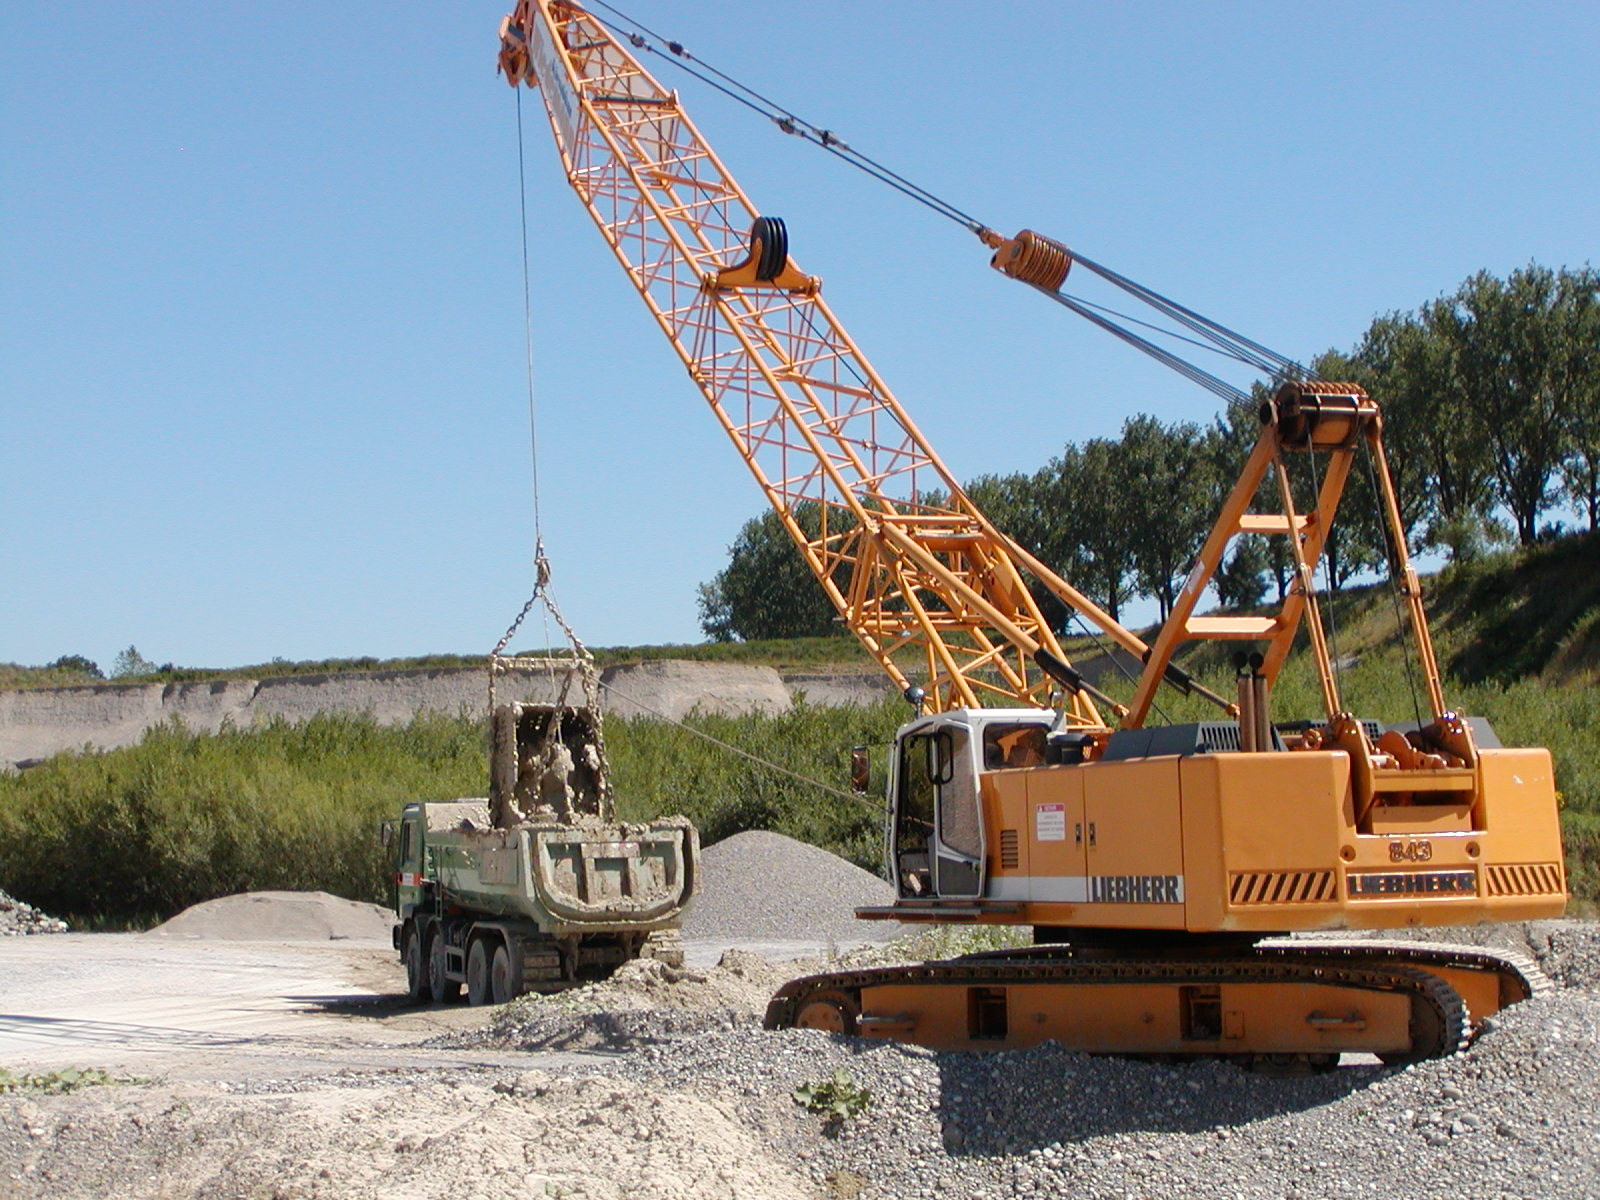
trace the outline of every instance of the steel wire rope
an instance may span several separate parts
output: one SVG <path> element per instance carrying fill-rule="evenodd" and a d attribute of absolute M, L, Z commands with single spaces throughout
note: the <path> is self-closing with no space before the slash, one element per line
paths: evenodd
<path fill-rule="evenodd" d="M 1410 654 L 1406 652 L 1403 643 L 1405 627 L 1410 618 L 1403 613 L 1400 601 L 1399 582 L 1394 571 L 1399 559 L 1398 551 L 1394 547 L 1394 537 L 1384 513 L 1384 504 L 1378 483 L 1376 466 L 1370 445 L 1366 445 L 1363 456 L 1379 528 L 1382 533 L 1390 586 L 1389 591 L 1395 615 L 1397 637 L 1402 643 L 1402 655 L 1408 691 L 1411 699 L 1418 730 L 1423 728 L 1420 701 Z"/>
<path fill-rule="evenodd" d="M 778 125 L 785 132 L 816 145 L 921 204 L 976 233 L 988 233 L 988 227 L 963 210 L 850 146 L 831 131 L 818 126 L 694 55 L 679 42 L 666 38 L 604 0 L 594 0 L 594 4 L 644 33 L 625 30 L 598 16 L 593 18 L 627 40 L 635 47 L 672 63 L 687 74 Z M 1038 288 L 1080 316 L 1089 317 L 1086 307 L 1098 309 L 1172 338 L 1219 354 L 1268 374 L 1287 378 L 1316 379 L 1316 375 L 1299 363 L 1127 277 L 1074 251 L 1072 261 L 1207 340 L 1209 345 L 1092 302 Z M 1234 405 L 1249 404 L 1245 393 L 1107 320 L 1090 318 L 1092 322 Z M 667 52 L 652 44 L 643 34 L 666 44 Z"/>
<path fill-rule="evenodd" d="M 489 694 L 491 711 L 495 700 L 495 665 L 536 604 L 542 601 L 546 672 L 553 685 L 556 679 L 555 657 L 551 654 L 550 619 L 554 619 L 569 642 L 573 666 L 578 671 L 586 702 L 598 714 L 598 676 L 590 653 L 560 612 L 550 591 L 550 565 L 543 541 L 533 343 L 524 128 L 521 89 L 515 91 L 522 282 L 524 310 L 525 371 L 529 421 L 532 504 L 535 530 L 535 582 L 531 594 L 490 653 Z M 560 684 L 558 703 L 565 703 L 571 681 L 570 669 Z M 599 748 L 603 766 L 606 756 L 602 732 Z"/>
<path fill-rule="evenodd" d="M 888 807 L 856 794 L 837 788 L 765 759 L 673 717 L 666 713 L 643 702 L 604 680 L 599 680 L 600 689 L 625 699 L 632 705 L 679 729 L 759 766 L 784 775 L 837 797 L 859 803 L 880 813 L 886 813 Z"/>
<path fill-rule="evenodd" d="M 1047 294 L 1063 296 L 1091 309 L 1147 329 L 1176 341 L 1182 342 L 1204 351 L 1228 358 L 1243 365 L 1259 367 L 1257 363 L 1242 354 L 1216 345 L 1212 339 L 1203 340 L 1185 335 L 1095 301 L 1090 300 L 1082 296 L 1059 292 Z"/>
<path fill-rule="evenodd" d="M 1090 625 L 1076 609 L 1071 609 L 1072 617 L 1086 636 L 1093 642 L 1097 650 L 1105 656 L 1124 678 L 1125 682 L 1137 688 L 1140 678 L 1134 675 L 1117 655 L 1117 647 L 1108 647 L 1102 638 L 1101 634 Z M 1171 717 L 1161 706 L 1157 697 L 1158 693 L 1152 692 L 1150 706 L 1162 721 L 1171 724 Z"/>
<path fill-rule="evenodd" d="M 1337 591 L 1334 582 L 1332 563 L 1334 555 L 1330 553 L 1331 521 L 1329 530 L 1324 532 L 1320 552 L 1329 603 L 1323 622 L 1326 626 L 1330 668 L 1346 712 L 1351 710 L 1345 692 L 1344 672 L 1340 664 L 1337 640 L 1337 624 L 1333 610 Z M 1321 500 L 1321 480 L 1316 461 L 1316 451 L 1308 434 L 1306 457 L 1312 484 L 1313 512 Z M 1307 582 L 1309 586 L 1314 587 L 1314 567 Z M 1314 598 L 1308 595 L 1308 603 Z M 1320 607 L 1313 611 L 1320 612 Z"/>
<path fill-rule="evenodd" d="M 1151 305 L 1168 316 L 1219 345 L 1236 351 L 1240 356 L 1238 360 L 1269 373 L 1281 372 L 1309 377 L 1314 374 L 1297 362 L 1204 316 L 1117 272 L 1074 252 L 1073 260 L 1106 281 Z"/>
<path fill-rule="evenodd" d="M 596 20 L 629 40 L 631 45 L 673 63 L 688 74 L 777 124 L 781 130 L 818 146 L 939 213 L 977 233 L 987 227 L 954 205 L 850 146 L 830 131 L 806 120 L 747 85 L 695 56 L 681 43 L 663 36 L 604 0 L 593 0 L 594 4 L 666 45 L 670 55 L 637 33 L 624 30 L 597 16 Z M 712 79 L 688 64 L 695 64 L 717 79 Z"/>

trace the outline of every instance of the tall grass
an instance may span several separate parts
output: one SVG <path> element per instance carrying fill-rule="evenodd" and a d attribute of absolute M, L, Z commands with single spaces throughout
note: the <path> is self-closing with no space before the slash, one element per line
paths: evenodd
<path fill-rule="evenodd" d="M 252 728 L 193 735 L 174 723 L 151 730 L 137 746 L 105 753 L 61 756 L 16 776 L 0 776 L 0 888 L 49 912 L 80 914 L 101 923 L 174 913 L 201 900 L 252 889 L 319 890 L 380 903 L 388 900 L 388 867 L 375 833 L 405 802 L 484 795 L 487 780 L 486 737 L 477 720 L 426 715 L 399 727 L 381 727 L 369 717 L 325 714 L 297 726 L 275 721 Z M 644 718 L 606 723 L 620 818 L 632 821 L 680 811 L 694 819 L 707 845 L 746 829 L 770 829 L 828 849 L 872 870 L 880 867 L 882 774 L 888 741 L 908 710 L 895 699 L 867 709 L 800 706 L 782 716 L 691 717 L 689 730 Z M 1527 680 L 1503 688 L 1489 683 L 1450 688 L 1453 704 L 1489 718 L 1506 744 L 1548 745 L 1554 754 L 1573 893 L 1591 902 L 1600 897 L 1600 695 L 1593 690 L 1549 689 Z M 1369 654 L 1342 675 L 1348 705 L 1361 714 L 1397 722 L 1411 715 L 1412 703 L 1396 650 Z M 1280 719 L 1318 713 L 1321 699 L 1308 672 L 1291 668 L 1281 679 L 1273 707 Z M 874 794 L 864 799 L 836 794 L 847 786 L 849 748 L 876 746 Z M 1167 708 L 1171 720 L 1212 714 L 1185 701 Z M 786 769 L 787 775 L 740 756 L 726 745 Z M 1227 687 L 1221 671 L 1210 683 Z"/>
<path fill-rule="evenodd" d="M 893 732 L 910 710 L 896 699 L 868 708 L 825 708 L 800 704 L 781 716 L 694 716 L 683 729 L 649 719 L 607 723 L 607 742 L 621 819 L 632 820 L 678 811 L 693 819 L 706 845 L 748 829 L 772 830 L 828 849 L 874 872 L 882 865 L 882 774 Z M 850 748 L 857 745 L 870 745 L 878 772 L 874 793 L 862 798 L 847 794 Z M 787 773 L 775 771 L 761 763 L 772 763 Z"/>
<path fill-rule="evenodd" d="M 0 776 L 0 888 L 49 912 L 78 914 L 100 923 L 173 913 L 202 900 L 253 889 L 318 890 L 379 903 L 388 900 L 388 868 L 377 837 L 380 821 L 395 818 L 404 802 L 485 795 L 488 775 L 485 734 L 477 720 L 426 715 L 400 727 L 383 727 L 364 715 L 323 714 L 297 726 L 278 720 L 252 728 L 193 735 L 174 722 L 150 730 L 137 746 L 104 753 L 59 756 L 20 775 Z M 723 745 L 655 720 L 610 721 L 606 728 L 620 818 L 633 821 L 680 811 L 694 819 L 707 844 L 745 829 L 770 829 L 828 848 L 874 870 L 881 859 L 879 802 L 843 797 L 804 781 L 815 780 L 844 789 L 851 745 L 888 741 L 904 706 L 886 704 L 876 709 L 823 709 L 802 705 L 778 717 L 695 717 L 689 723 Z M 723 747 L 733 746 L 794 773 L 784 776 Z"/>
<path fill-rule="evenodd" d="M 0 777 L 0 887 L 47 910 L 105 918 L 144 913 L 171 914 L 198 901 L 249 889 L 324 890 L 355 899 L 383 900 L 388 876 L 376 835 L 380 819 L 395 815 L 403 801 L 481 794 L 485 777 L 483 732 L 476 722 L 424 716 L 401 728 L 380 728 L 370 718 L 326 713 L 296 726 L 278 720 L 247 730 L 224 728 L 220 733 L 193 735 L 174 723 L 151 729 L 137 746 L 106 753 L 60 756 L 19 776 Z"/>

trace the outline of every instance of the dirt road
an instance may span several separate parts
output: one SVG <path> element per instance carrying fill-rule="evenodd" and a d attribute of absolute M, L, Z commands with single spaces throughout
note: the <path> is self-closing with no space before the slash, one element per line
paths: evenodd
<path fill-rule="evenodd" d="M 444 1032 L 481 1023 L 482 1015 L 461 1007 L 424 1011 L 397 1003 L 405 982 L 392 949 L 382 942 L 173 941 L 134 934 L 71 934 L 3 940 L 0 952 L 0 1064 L 20 1074 L 87 1065 L 138 1076 L 178 1080 L 277 1078 L 349 1068 L 499 1064 L 510 1056 L 489 1053 L 468 1055 L 419 1047 L 416 1043 Z"/>
<path fill-rule="evenodd" d="M 758 1134 L 745 1128 L 735 1108 L 609 1076 L 619 1056 L 609 1051 L 471 1045 L 461 1034 L 482 1027 L 490 1013 L 464 1005 L 412 1007 L 402 1002 L 404 979 L 391 947 L 382 941 L 169 940 L 148 935 L 69 934 L 0 939 L 0 1067 L 20 1076 L 93 1066 L 127 1080 L 56 1095 L 32 1090 L 0 1095 L 0 1196 L 57 1200 L 75 1197 L 403 1197 L 660 1197 L 664 1200 L 704 1196 L 765 1200 L 808 1194 L 802 1180 L 772 1164 Z"/>

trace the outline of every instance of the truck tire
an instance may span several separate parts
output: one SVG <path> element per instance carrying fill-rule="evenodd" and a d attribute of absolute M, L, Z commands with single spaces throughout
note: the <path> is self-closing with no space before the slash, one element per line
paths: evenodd
<path fill-rule="evenodd" d="M 489 938 L 481 935 L 472 941 L 467 958 L 467 981 L 466 988 L 469 1005 L 481 1006 L 491 1002 Z"/>
<path fill-rule="evenodd" d="M 448 980 L 446 976 L 446 952 L 442 926 L 436 924 L 430 931 L 428 940 L 429 984 L 431 997 L 434 1003 L 441 1004 L 453 1002 L 460 996 L 461 982 Z"/>
<path fill-rule="evenodd" d="M 522 959 L 520 951 L 514 956 L 503 941 L 494 950 L 491 971 L 491 991 L 493 1002 L 497 1004 L 506 1003 L 521 994 L 523 987 Z"/>
<path fill-rule="evenodd" d="M 415 1004 L 425 1003 L 430 997 L 429 973 L 427 960 L 424 956 L 421 935 L 414 923 L 408 923 L 404 931 L 403 944 L 403 958 L 406 972 L 408 1001 Z"/>

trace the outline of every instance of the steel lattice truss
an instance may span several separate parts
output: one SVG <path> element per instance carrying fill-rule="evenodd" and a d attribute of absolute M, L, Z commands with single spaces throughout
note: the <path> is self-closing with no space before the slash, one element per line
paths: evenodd
<path fill-rule="evenodd" d="M 902 689 L 912 682 L 895 658 L 914 645 L 925 665 L 927 702 L 934 710 L 998 701 L 1045 706 L 1055 686 L 1032 661 L 1034 650 L 1063 655 L 1024 580 L 1022 568 L 1079 610 L 1099 615 L 1078 593 L 1037 563 L 976 510 L 807 280 L 790 261 L 783 277 L 770 283 L 725 278 L 749 257 L 756 209 L 685 116 L 674 94 L 663 89 L 594 17 L 571 5 L 547 0 L 522 0 L 507 27 L 503 65 L 512 79 L 539 84 L 568 177 L 847 625 Z M 1066 710 L 1069 721 L 1097 726 L 1102 720 L 1086 696 L 1073 695 Z"/>

